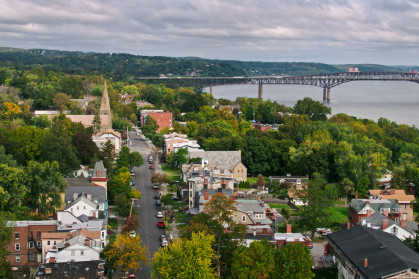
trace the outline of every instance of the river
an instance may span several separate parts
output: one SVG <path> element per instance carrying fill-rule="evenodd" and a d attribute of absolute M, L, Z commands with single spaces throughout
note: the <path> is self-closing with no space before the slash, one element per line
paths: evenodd
<path fill-rule="evenodd" d="M 377 121 L 381 116 L 399 124 L 405 124 L 419 126 L 419 84 L 411 82 L 398 81 L 356 81 L 343 84 L 335 87 L 331 89 L 331 102 L 325 105 L 331 106 L 332 114 L 343 113 L 360 118 L 365 118 Z M 263 85 L 263 100 L 269 99 L 291 107 L 299 100 L 307 96 L 315 100 L 323 102 L 323 89 L 319 87 L 303 85 Z M 258 85 L 224 85 L 222 86 L 213 86 L 213 94 L 216 99 L 224 98 L 234 101 L 238 96 L 253 98 L 257 98 L 258 92 Z M 204 90 L 209 93 L 209 87 Z"/>

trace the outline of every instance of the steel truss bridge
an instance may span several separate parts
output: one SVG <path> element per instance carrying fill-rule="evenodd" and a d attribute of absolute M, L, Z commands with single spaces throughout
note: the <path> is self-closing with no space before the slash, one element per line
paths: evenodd
<path fill-rule="evenodd" d="M 414 73 L 396 72 L 345 72 L 343 73 L 337 73 L 316 75 L 304 76 L 270 76 L 248 77 L 141 77 L 136 79 L 147 81 L 151 83 L 161 83 L 169 85 L 196 86 L 201 86 L 205 85 L 210 87 L 210 92 L 212 95 L 212 86 L 234 84 L 258 84 L 258 98 L 263 98 L 263 84 L 275 84 L 298 85 L 309 85 L 323 88 L 323 100 L 330 100 L 330 89 L 341 84 L 354 81 L 407 81 L 419 83 L 419 74 Z"/>

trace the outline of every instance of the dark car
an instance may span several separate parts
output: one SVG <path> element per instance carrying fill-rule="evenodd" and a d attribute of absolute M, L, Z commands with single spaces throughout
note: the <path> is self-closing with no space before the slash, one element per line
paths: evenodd
<path fill-rule="evenodd" d="M 159 228 L 165 228 L 165 223 L 163 221 L 159 221 L 157 225 L 158 225 Z"/>
<path fill-rule="evenodd" d="M 155 206 L 156 205 L 157 206 L 161 206 L 161 204 L 160 200 L 156 200 Z"/>
<path fill-rule="evenodd" d="M 174 195 L 172 198 L 174 201 L 180 201 L 181 200 L 180 197 Z"/>
<path fill-rule="evenodd" d="M 160 194 L 156 194 L 154 197 L 154 199 L 160 199 Z"/>

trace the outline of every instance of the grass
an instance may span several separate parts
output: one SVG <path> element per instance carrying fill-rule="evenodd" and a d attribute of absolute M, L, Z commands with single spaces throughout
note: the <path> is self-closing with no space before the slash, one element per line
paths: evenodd
<path fill-rule="evenodd" d="M 333 207 L 328 210 L 331 217 L 331 222 L 336 223 L 342 224 L 348 222 L 348 217 L 349 209 L 344 207 Z"/>
<path fill-rule="evenodd" d="M 172 181 L 172 182 L 179 181 L 180 177 L 180 175 L 178 174 L 176 175 L 170 175 L 170 177 Z"/>
<path fill-rule="evenodd" d="M 248 177 L 247 180 L 249 183 L 256 183 L 258 179 L 258 177 Z M 265 183 L 269 183 L 269 177 L 264 177 L 264 179 Z"/>
<path fill-rule="evenodd" d="M 183 224 L 188 223 L 191 218 L 191 217 L 184 212 L 177 212 L 179 211 L 175 212 L 175 217 L 176 223 L 180 223 Z"/>
<path fill-rule="evenodd" d="M 282 208 L 289 210 L 293 209 L 287 204 L 271 204 L 270 202 L 269 206 L 272 208 L 279 209 L 284 209 Z"/>
<path fill-rule="evenodd" d="M 163 171 L 168 172 L 174 172 L 178 173 L 182 171 L 179 169 L 172 168 L 172 167 L 165 164 L 166 165 L 161 165 Z"/>

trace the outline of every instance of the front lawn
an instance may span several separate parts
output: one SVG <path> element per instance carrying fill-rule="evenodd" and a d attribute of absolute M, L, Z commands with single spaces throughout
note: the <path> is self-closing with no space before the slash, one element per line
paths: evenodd
<path fill-rule="evenodd" d="M 256 177 L 248 177 L 247 180 L 249 183 L 256 183 L 258 179 L 257 175 Z M 264 179 L 265 183 L 269 183 L 269 177 L 264 177 Z"/>
<path fill-rule="evenodd" d="M 348 222 L 348 218 L 349 208 L 341 207 L 332 207 L 334 208 L 330 208 L 328 211 L 331 217 L 331 222 L 334 223 L 343 224 Z"/>
<path fill-rule="evenodd" d="M 269 203 L 269 205 L 271 208 L 280 209 L 284 209 L 291 210 L 292 208 L 287 204 L 275 204 Z"/>

